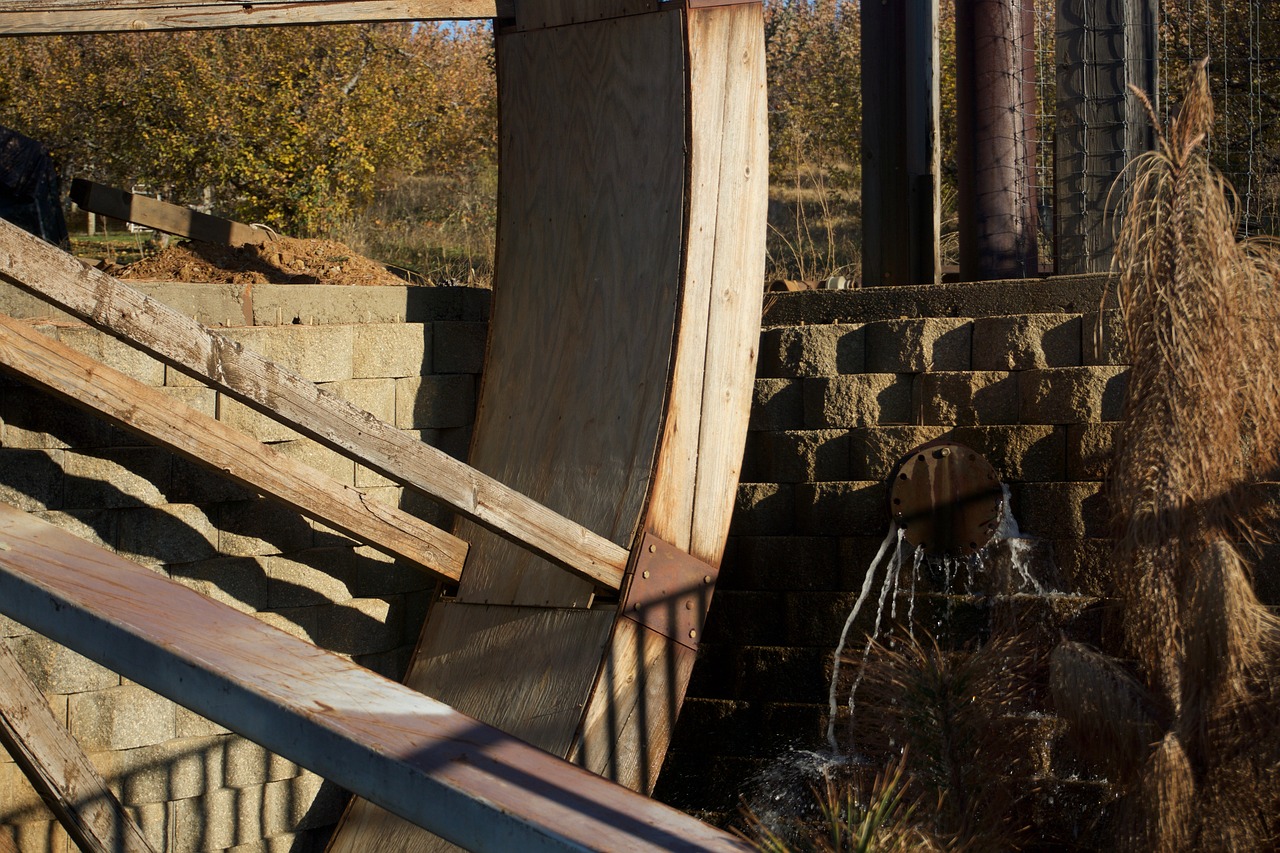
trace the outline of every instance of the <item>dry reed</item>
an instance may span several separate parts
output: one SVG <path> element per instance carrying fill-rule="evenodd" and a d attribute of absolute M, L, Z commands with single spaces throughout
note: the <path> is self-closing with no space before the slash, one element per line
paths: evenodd
<path fill-rule="evenodd" d="M 1235 849 L 1261 849 L 1272 844 L 1280 827 L 1277 786 L 1270 772 L 1280 755 L 1274 741 L 1276 620 L 1258 600 L 1236 543 L 1254 542 L 1261 530 L 1259 509 L 1250 498 L 1249 485 L 1276 467 L 1280 436 L 1280 353 L 1275 292 L 1280 263 L 1272 244 L 1238 240 L 1234 192 L 1208 161 L 1206 142 L 1214 117 L 1203 63 L 1194 70 L 1186 99 L 1155 151 L 1136 160 L 1116 250 L 1119 298 L 1131 363 L 1124 418 L 1116 433 L 1109 495 L 1115 528 L 1114 587 L 1123 605 L 1121 655 L 1135 666 L 1072 646 L 1056 651 L 1053 681 L 1060 712 L 1107 757 L 1101 762 L 1122 798 L 1116 843 L 1130 850 L 1155 851 Z"/>

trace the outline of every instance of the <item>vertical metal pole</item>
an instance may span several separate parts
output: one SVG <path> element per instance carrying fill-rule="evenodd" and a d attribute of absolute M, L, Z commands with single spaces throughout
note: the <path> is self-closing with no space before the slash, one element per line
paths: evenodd
<path fill-rule="evenodd" d="M 1129 0 L 1121 5 L 1108 0 L 1059 0 L 1057 11 L 1057 143 L 1055 147 L 1057 264 L 1059 274 L 1105 272 L 1110 268 L 1115 230 L 1115 205 L 1121 196 L 1114 188 L 1128 161 L 1152 146 L 1152 129 L 1139 98 L 1128 89 L 1130 84 L 1149 94 L 1154 104 L 1157 88 L 1158 0 Z"/>
<path fill-rule="evenodd" d="M 940 187 L 937 0 L 864 0 L 860 7 L 863 104 L 862 128 L 863 282 L 866 286 L 935 283 L 939 275 Z"/>
<path fill-rule="evenodd" d="M 1034 220 L 1031 214 L 1030 164 L 1026 129 L 1021 112 L 1023 77 L 1021 48 L 1023 23 L 1022 0 L 957 0 L 957 135 L 959 207 L 960 269 L 962 280 L 1018 278 L 1034 274 Z"/>

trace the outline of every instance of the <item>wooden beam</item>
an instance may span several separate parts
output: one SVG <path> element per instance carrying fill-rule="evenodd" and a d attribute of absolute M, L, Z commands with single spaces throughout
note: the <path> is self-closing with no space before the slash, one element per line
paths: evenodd
<path fill-rule="evenodd" d="M 0 219 L 0 277 L 201 380 L 257 410 L 388 477 L 420 491 L 483 526 L 599 586 L 614 590 L 620 588 L 628 556 L 627 549 L 568 519 L 473 468 L 399 430 L 281 366 L 208 329 L 191 318 L 83 263 Z"/>
<path fill-rule="evenodd" d="M 113 424 L 138 433 L 196 463 L 211 468 L 243 486 L 281 500 L 314 519 L 373 546 L 454 581 L 460 578 L 468 547 L 467 543 L 394 507 L 365 498 L 361 491 L 337 482 L 319 472 L 164 394 L 97 362 L 11 318 L 0 313 L 0 363 L 58 397 L 104 417 Z"/>
<path fill-rule="evenodd" d="M 0 611 L 65 645 L 462 847 L 477 851 L 749 851 L 748 844 L 679 812 L 601 778 L 410 689 L 379 676 L 6 505 L 0 504 Z"/>
<path fill-rule="evenodd" d="M 249 0 L 59 0 L 8 0 L 0 11 L 0 36 L 193 29 L 420 20 L 502 19 L 514 15 L 515 0 Z"/>
<path fill-rule="evenodd" d="M 0 642 L 0 741 L 27 776 L 36 790 L 80 849 L 89 853 L 155 853 L 132 818 L 116 798 L 71 734 L 55 717 L 42 693 L 31 680 L 7 646 Z"/>
<path fill-rule="evenodd" d="M 236 247 L 261 244 L 272 238 L 270 232 L 236 221 L 210 215 L 185 207 L 82 179 L 74 179 L 71 186 L 70 197 L 83 210 L 112 217 L 156 230 L 209 243 L 223 244 Z"/>

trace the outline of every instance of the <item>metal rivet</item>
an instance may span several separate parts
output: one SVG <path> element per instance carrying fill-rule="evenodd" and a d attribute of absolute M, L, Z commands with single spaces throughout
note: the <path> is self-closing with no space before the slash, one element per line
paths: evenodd
<path fill-rule="evenodd" d="M 705 575 L 703 579 L 704 584 L 708 584 L 712 583 L 713 578 L 709 575 Z"/>
<path fill-rule="evenodd" d="M 693 605 L 691 601 L 686 601 L 685 605 L 685 609 L 687 610 L 691 610 L 693 609 Z"/>
<path fill-rule="evenodd" d="M 650 571 L 647 570 L 643 571 L 642 576 L 645 579 L 649 579 L 650 575 Z"/>
<path fill-rule="evenodd" d="M 656 545 L 652 544 L 650 544 L 648 548 L 649 553 L 655 553 L 656 551 Z"/>
<path fill-rule="evenodd" d="M 696 638 L 697 634 L 697 630 L 690 630 L 689 633 L 689 637 L 692 638 Z"/>

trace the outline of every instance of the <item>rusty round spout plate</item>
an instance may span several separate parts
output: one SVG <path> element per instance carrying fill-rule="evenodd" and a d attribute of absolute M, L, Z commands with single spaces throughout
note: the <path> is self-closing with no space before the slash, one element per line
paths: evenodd
<path fill-rule="evenodd" d="M 961 557 L 976 554 L 990 541 L 998 529 L 1003 501 L 1002 487 L 993 467 L 982 455 L 963 445 L 940 439 L 916 448 L 902 461 L 894 472 L 890 492 L 890 506 L 892 517 L 905 532 L 906 541 L 922 548 L 931 557 Z"/>

